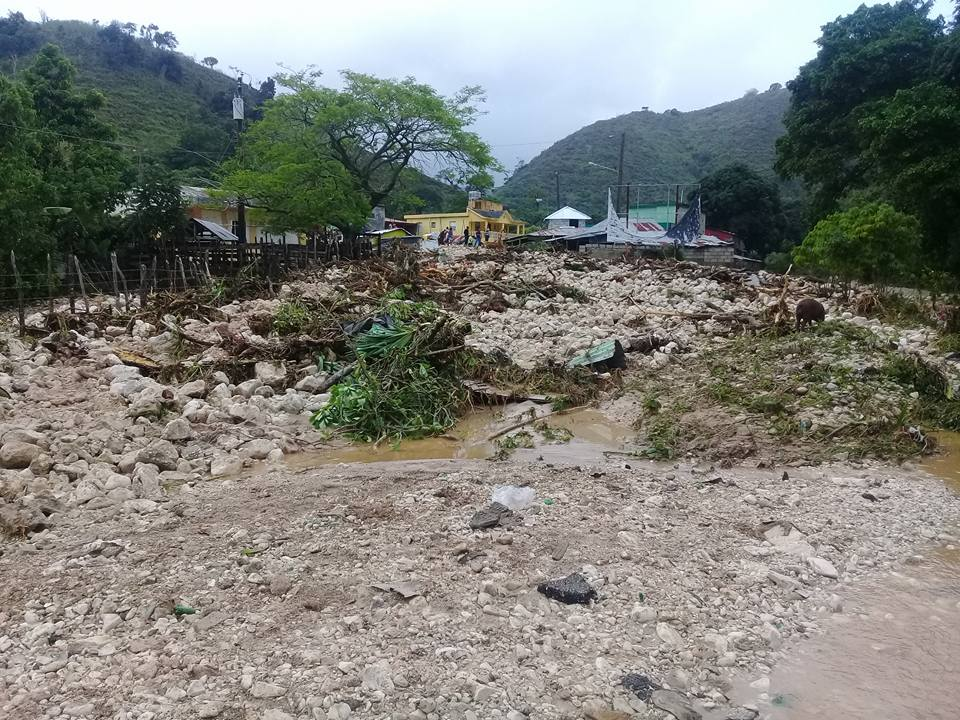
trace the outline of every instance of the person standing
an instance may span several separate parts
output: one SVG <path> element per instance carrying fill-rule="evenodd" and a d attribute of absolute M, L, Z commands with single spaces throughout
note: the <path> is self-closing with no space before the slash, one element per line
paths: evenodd
<path fill-rule="evenodd" d="M 489 244 L 490 237 L 491 233 L 489 224 L 487 225 L 485 233 L 484 238 L 486 244 Z"/>
<path fill-rule="evenodd" d="M 438 238 L 438 245 L 442 245 L 446 244 L 447 230 L 448 229 L 444 228 L 440 232 Z"/>
<path fill-rule="evenodd" d="M 475 233 L 474 240 L 474 245 L 479 248 L 481 245 L 481 232 L 479 228 L 478 228 Z"/>

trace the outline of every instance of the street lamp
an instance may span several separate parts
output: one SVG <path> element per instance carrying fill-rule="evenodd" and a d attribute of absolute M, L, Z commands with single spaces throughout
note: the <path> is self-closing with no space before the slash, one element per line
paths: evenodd
<path fill-rule="evenodd" d="M 619 171 L 615 168 L 596 163 L 591 161 L 587 161 L 587 165 L 596 167 L 614 172 L 618 172 Z"/>

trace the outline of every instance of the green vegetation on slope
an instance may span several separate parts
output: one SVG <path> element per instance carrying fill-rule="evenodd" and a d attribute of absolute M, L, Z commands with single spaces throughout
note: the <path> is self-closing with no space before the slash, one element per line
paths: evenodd
<path fill-rule="evenodd" d="M 777 85 L 762 93 L 751 92 L 739 99 L 692 112 L 667 111 L 663 113 L 641 111 L 594 123 L 562 139 L 516 171 L 496 194 L 527 221 L 539 221 L 536 198 L 542 198 L 539 216 L 553 212 L 555 201 L 555 173 L 559 172 L 561 203 L 572 205 L 596 218 L 604 218 L 606 189 L 617 181 L 616 173 L 587 164 L 592 162 L 611 167 L 617 167 L 621 132 L 626 134 L 624 182 L 696 183 L 705 176 L 729 164 L 740 163 L 773 180 L 774 142 L 784 132 L 782 118 L 790 98 L 790 92 Z"/>
<path fill-rule="evenodd" d="M 118 130 L 116 141 L 134 146 L 125 152 L 133 163 L 158 163 L 176 172 L 181 182 L 206 186 L 216 176 L 218 163 L 233 154 L 232 100 L 237 81 L 214 67 L 217 58 L 205 58 L 203 64 L 171 49 L 177 45 L 172 33 L 161 33 L 155 26 L 140 28 L 127 24 L 95 24 L 71 20 L 51 20 L 41 23 L 30 22 L 14 11 L 6 17 L 0 17 L 0 75 L 19 75 L 30 64 L 38 51 L 48 42 L 58 46 L 77 69 L 76 86 L 101 92 L 107 101 L 98 114 Z M 406 212 L 463 209 L 467 193 L 412 170 L 405 175 L 398 192 L 387 204 L 388 215 L 395 216 Z M 259 119 L 261 103 L 273 96 L 275 87 L 271 78 L 257 88 L 243 85 L 248 120 Z"/>

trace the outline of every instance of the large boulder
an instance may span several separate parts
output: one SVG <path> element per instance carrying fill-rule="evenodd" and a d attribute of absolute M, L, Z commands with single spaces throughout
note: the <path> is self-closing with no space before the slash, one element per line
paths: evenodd
<path fill-rule="evenodd" d="M 172 443 L 167 440 L 160 439 L 152 442 L 138 452 L 136 458 L 137 462 L 155 465 L 161 470 L 176 470 L 179 457 L 177 449 Z"/>
<path fill-rule="evenodd" d="M 44 436 L 38 432 L 21 428 L 14 428 L 3 434 L 2 441 L 4 443 L 12 442 L 16 441 L 39 446 L 44 446 Z"/>
<path fill-rule="evenodd" d="M 37 445 L 17 440 L 4 442 L 0 449 L 0 467 L 11 469 L 21 469 L 29 467 L 32 461 L 40 455 L 41 450 Z"/>

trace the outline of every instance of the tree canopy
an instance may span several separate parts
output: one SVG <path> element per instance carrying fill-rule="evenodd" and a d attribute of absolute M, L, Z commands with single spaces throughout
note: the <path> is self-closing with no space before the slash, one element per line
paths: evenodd
<path fill-rule="evenodd" d="M 732 232 L 742 239 L 747 253 L 754 257 L 761 258 L 781 247 L 785 238 L 786 220 L 783 210 L 779 188 L 775 182 L 766 179 L 743 164 L 734 164 L 722 168 L 701 180 L 702 207 L 710 226 Z"/>
<path fill-rule="evenodd" d="M 74 87 L 74 68 L 55 46 L 44 46 L 18 82 L 0 76 L 0 113 L 5 123 L 0 130 L 0 216 L 4 216 L 5 228 L 0 247 L 5 253 L 14 248 L 27 265 L 31 261 L 38 262 L 42 254 L 59 249 L 52 246 L 53 224 L 43 212 L 44 207 L 67 207 L 71 209 L 72 222 L 83 229 L 85 239 L 93 238 L 122 196 L 128 180 L 129 160 L 114 143 L 115 131 L 96 116 L 105 101 L 99 93 L 79 90 Z"/>
<path fill-rule="evenodd" d="M 932 2 L 902 0 L 889 5 L 862 6 L 853 13 L 824 26 L 817 57 L 802 67 L 797 78 L 787 84 L 793 94 L 785 119 L 786 133 L 777 143 L 777 167 L 785 176 L 801 178 L 811 193 L 813 218 L 822 218 L 859 196 L 885 202 L 898 210 L 914 215 L 920 223 L 925 254 L 960 275 L 960 231 L 954 219 L 960 212 L 960 145 L 956 140 L 960 131 L 960 29 L 931 14 Z"/>
<path fill-rule="evenodd" d="M 478 115 L 477 103 L 483 99 L 481 89 L 471 86 L 447 98 L 411 78 L 396 81 L 344 70 L 342 90 L 321 86 L 316 71 L 277 76 L 276 83 L 288 91 L 267 102 L 262 117 L 244 133 L 239 151 L 225 169 L 224 190 L 255 198 L 264 206 L 273 225 L 290 229 L 306 229 L 327 221 L 351 232 L 361 228 L 372 207 L 387 202 L 402 186 L 408 167 L 428 168 L 438 173 L 452 170 L 463 182 L 492 184 L 486 171 L 498 167 L 488 146 L 469 127 Z"/>
<path fill-rule="evenodd" d="M 921 227 L 916 218 L 896 210 L 889 204 L 877 202 L 865 202 L 828 216 L 819 221 L 800 246 L 793 249 L 793 258 L 800 267 L 823 272 L 845 281 L 856 279 L 886 285 L 896 281 L 912 281 L 919 265 Z"/>

